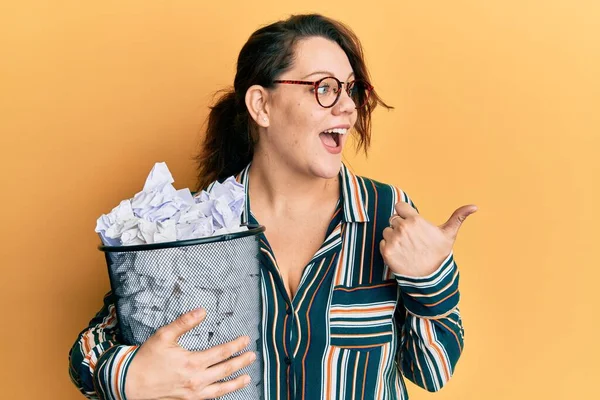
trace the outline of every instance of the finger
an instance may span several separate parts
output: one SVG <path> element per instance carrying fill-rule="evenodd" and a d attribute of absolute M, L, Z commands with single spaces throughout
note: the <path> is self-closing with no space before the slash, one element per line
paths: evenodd
<path fill-rule="evenodd" d="M 456 238 L 459 229 L 466 218 L 470 215 L 477 211 L 477 206 L 473 205 L 465 205 L 456 209 L 446 223 L 442 224 L 439 228 L 443 231 L 450 235 L 451 237 Z"/>
<path fill-rule="evenodd" d="M 379 244 L 380 248 L 380 254 L 384 255 L 383 254 L 385 253 L 385 249 L 387 244 L 385 240 L 383 239 L 382 239 Z"/>
<path fill-rule="evenodd" d="M 397 220 L 402 220 L 402 219 L 399 215 L 395 214 L 390 217 L 389 222 L 390 227 L 393 227 L 394 221 Z"/>
<path fill-rule="evenodd" d="M 396 213 L 401 217 L 403 218 L 407 218 L 413 216 L 417 216 L 419 215 L 417 211 L 409 204 L 405 202 L 399 201 L 401 202 L 396 203 L 395 208 Z"/>
<path fill-rule="evenodd" d="M 204 398 L 217 398 L 229 393 L 243 388 L 247 386 L 251 381 L 250 376 L 246 374 L 229 381 L 213 383 L 205 388 L 200 395 Z"/>
<path fill-rule="evenodd" d="M 201 323 L 206 316 L 206 312 L 203 308 L 198 308 L 182 315 L 168 325 L 162 327 L 156 331 L 155 335 L 162 340 L 164 340 L 173 343 L 177 343 L 178 338 Z"/>
<path fill-rule="evenodd" d="M 382 235 L 384 240 L 388 243 L 390 243 L 393 239 L 395 235 L 395 231 L 391 228 L 389 227 L 387 227 L 383 230 Z"/>
<path fill-rule="evenodd" d="M 402 222 L 403 224 L 404 219 L 397 215 L 395 215 L 390 218 L 390 228 L 391 228 L 397 231 L 401 228 Z"/>
<path fill-rule="evenodd" d="M 206 375 L 208 379 L 212 382 L 221 380 L 226 378 L 230 376 L 237 371 L 248 366 L 253 363 L 256 359 L 256 353 L 249 351 L 240 355 L 212 366 L 205 371 Z"/>
<path fill-rule="evenodd" d="M 250 338 L 247 336 L 242 336 L 232 341 L 219 345 L 197 353 L 196 357 L 203 362 L 204 365 L 209 366 L 217 364 L 229 358 L 234 354 L 239 352 L 246 348 L 250 342 Z"/>

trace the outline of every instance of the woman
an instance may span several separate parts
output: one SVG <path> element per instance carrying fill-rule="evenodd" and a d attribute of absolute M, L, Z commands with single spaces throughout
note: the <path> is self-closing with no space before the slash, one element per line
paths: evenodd
<path fill-rule="evenodd" d="M 223 95 L 211 110 L 203 150 L 199 157 L 199 188 L 205 188 L 212 182 L 235 174 L 247 189 L 246 214 L 252 222 L 267 226 L 267 236 L 261 235 L 265 385 L 266 399 L 407 399 L 403 376 L 431 392 L 440 389 L 452 374 L 463 347 L 463 330 L 458 309 L 458 274 L 451 250 L 460 224 L 477 207 L 461 206 L 442 227 L 434 226 L 419 216 L 412 201 L 400 189 L 352 174 L 341 162 L 341 153 L 351 130 L 355 130 L 360 148 L 369 148 L 371 111 L 379 104 L 386 106 L 372 88 L 358 39 L 346 26 L 319 15 L 298 15 L 257 30 L 249 39 L 239 54 L 234 90 Z M 253 362 L 255 355 L 251 351 L 229 359 L 247 346 L 246 337 L 200 352 L 189 352 L 178 346 L 176 338 L 203 321 L 205 310 L 195 310 L 164 327 L 140 347 L 119 345 L 115 310 L 110 292 L 105 299 L 105 306 L 80 335 L 70 354 L 72 379 L 87 397 L 141 399 L 201 399 L 217 397 L 250 384 L 246 375 L 224 383 L 218 381 Z"/>

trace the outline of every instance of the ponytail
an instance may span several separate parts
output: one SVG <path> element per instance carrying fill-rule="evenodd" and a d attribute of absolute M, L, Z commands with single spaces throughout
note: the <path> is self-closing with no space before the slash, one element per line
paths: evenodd
<path fill-rule="evenodd" d="M 235 91 L 231 90 L 223 93 L 211 110 L 208 118 L 206 132 L 200 153 L 195 159 L 198 163 L 198 177 L 197 190 L 204 189 L 215 180 L 222 180 L 243 170 L 251 160 L 253 155 L 253 144 L 249 128 L 249 116 L 243 101 L 238 100 Z"/>

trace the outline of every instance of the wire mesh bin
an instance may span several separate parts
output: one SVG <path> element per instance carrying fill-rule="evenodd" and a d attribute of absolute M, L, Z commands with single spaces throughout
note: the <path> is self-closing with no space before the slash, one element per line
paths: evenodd
<path fill-rule="evenodd" d="M 186 312 L 202 306 L 207 312 L 205 320 L 179 339 L 180 346 L 190 351 L 203 350 L 246 335 L 252 338 L 247 349 L 256 353 L 256 361 L 226 379 L 232 379 L 246 373 L 251 376 L 251 385 L 220 398 L 228 400 L 250 400 L 263 399 L 263 377 L 261 329 L 262 311 L 258 236 L 266 228 L 250 225 L 246 231 L 204 238 L 173 242 L 127 246 L 98 246 L 105 253 L 112 290 L 115 295 L 117 314 L 124 344 L 140 345 L 160 327 L 170 323 Z"/>

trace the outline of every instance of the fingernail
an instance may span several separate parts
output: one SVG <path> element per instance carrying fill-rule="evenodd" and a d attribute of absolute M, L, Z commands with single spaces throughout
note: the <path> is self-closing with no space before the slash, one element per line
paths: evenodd
<path fill-rule="evenodd" d="M 194 310 L 192 314 L 194 318 L 199 318 L 204 316 L 206 312 L 205 311 L 203 308 L 199 308 L 199 309 Z"/>
<path fill-rule="evenodd" d="M 250 357 L 251 361 L 254 361 L 256 358 L 256 353 L 254 352 L 250 352 Z"/>
<path fill-rule="evenodd" d="M 244 339 L 244 342 L 245 346 L 248 346 L 250 342 L 250 337 L 246 336 Z"/>
<path fill-rule="evenodd" d="M 251 378 L 248 376 L 247 376 L 243 379 L 243 383 L 246 387 L 251 381 Z"/>

